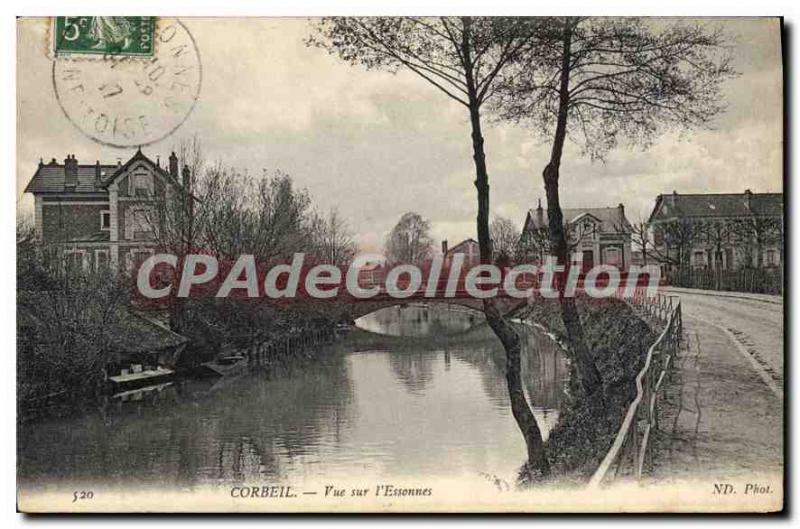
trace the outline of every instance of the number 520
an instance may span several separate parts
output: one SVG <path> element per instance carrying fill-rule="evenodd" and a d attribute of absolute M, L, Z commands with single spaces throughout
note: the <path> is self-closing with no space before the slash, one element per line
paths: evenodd
<path fill-rule="evenodd" d="M 73 491 L 73 499 L 72 504 L 80 500 L 87 500 L 92 499 L 94 495 L 93 491 Z"/>

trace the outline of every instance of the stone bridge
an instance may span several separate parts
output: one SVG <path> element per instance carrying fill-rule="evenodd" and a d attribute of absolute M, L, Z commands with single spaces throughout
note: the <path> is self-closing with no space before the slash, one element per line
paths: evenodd
<path fill-rule="evenodd" d="M 433 305 L 446 306 L 448 310 L 472 312 L 483 312 L 483 304 L 482 300 L 471 297 L 437 298 L 426 298 L 414 297 L 402 299 L 385 296 L 380 296 L 366 300 L 354 300 L 350 303 L 344 304 L 342 314 L 347 319 L 353 321 L 363 316 L 385 308 L 397 306 L 429 306 Z M 499 298 L 495 300 L 499 306 L 501 313 L 506 313 L 526 302 L 524 300 L 508 298 Z"/>

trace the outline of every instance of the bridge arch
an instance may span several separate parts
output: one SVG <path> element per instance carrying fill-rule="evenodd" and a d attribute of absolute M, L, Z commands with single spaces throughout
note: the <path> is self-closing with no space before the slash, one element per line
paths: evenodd
<path fill-rule="evenodd" d="M 418 306 L 443 305 L 457 308 L 474 313 L 483 313 L 483 306 L 481 301 L 476 299 L 451 299 L 431 298 L 430 300 L 408 299 L 388 298 L 390 299 L 372 300 L 368 300 L 353 302 L 349 307 L 348 312 L 352 320 L 354 320 L 380 310 L 396 306 Z"/>

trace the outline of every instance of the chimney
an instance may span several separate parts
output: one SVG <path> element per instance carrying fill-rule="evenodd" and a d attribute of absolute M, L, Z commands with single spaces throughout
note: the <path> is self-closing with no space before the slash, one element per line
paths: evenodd
<path fill-rule="evenodd" d="M 442 254 L 445 255 L 447 254 L 448 250 L 448 242 L 447 240 L 443 240 L 441 243 Z"/>
<path fill-rule="evenodd" d="M 543 207 L 542 209 L 541 200 L 539 197 L 536 212 L 536 219 L 538 227 L 540 227 L 544 226 Z"/>
<path fill-rule="evenodd" d="M 95 170 L 95 186 L 99 188 L 102 183 L 102 178 L 100 164 L 99 160 L 96 161 Z"/>
<path fill-rule="evenodd" d="M 190 175 L 191 177 L 190 169 L 185 164 L 182 170 L 182 184 L 185 191 L 191 192 L 191 182 Z"/>
<path fill-rule="evenodd" d="M 671 198 L 671 204 L 674 208 L 675 207 L 677 199 L 678 194 L 676 190 L 673 190 Z"/>
<path fill-rule="evenodd" d="M 176 181 L 178 178 L 178 160 L 174 150 L 169 157 L 169 173 Z"/>
<path fill-rule="evenodd" d="M 744 198 L 746 207 L 750 210 L 751 206 L 752 193 L 750 189 L 746 189 L 744 193 Z"/>
<path fill-rule="evenodd" d="M 78 163 L 74 155 L 67 155 L 67 157 L 64 161 L 64 169 L 65 179 L 64 184 L 65 188 L 69 188 L 73 189 L 77 186 L 78 182 L 77 175 Z"/>
<path fill-rule="evenodd" d="M 619 203 L 617 207 L 620 219 L 620 221 L 624 221 L 625 217 L 625 213 L 624 206 L 622 203 Z"/>

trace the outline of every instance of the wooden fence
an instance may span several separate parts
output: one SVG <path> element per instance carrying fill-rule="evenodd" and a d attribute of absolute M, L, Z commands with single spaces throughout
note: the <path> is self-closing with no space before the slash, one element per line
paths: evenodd
<path fill-rule="evenodd" d="M 603 483 L 626 477 L 640 480 L 647 466 L 652 463 L 651 440 L 652 432 L 658 428 L 658 411 L 660 396 L 659 392 L 679 353 L 682 329 L 682 317 L 680 300 L 675 296 L 665 296 L 660 294 L 650 297 L 644 296 L 644 288 L 642 294 L 638 293 L 629 301 L 652 317 L 665 322 L 665 328 L 649 349 L 643 367 L 635 379 L 637 391 L 636 395 L 629 407 L 620 428 L 610 449 L 589 482 L 589 487 L 598 487 Z"/>
<path fill-rule="evenodd" d="M 752 293 L 779 294 L 783 293 L 783 278 L 780 269 L 756 269 L 724 270 L 716 271 L 712 269 L 684 269 L 667 272 L 666 281 L 670 286 L 711 290 L 732 291 Z"/>
<path fill-rule="evenodd" d="M 310 348 L 330 343 L 335 338 L 335 331 L 331 328 L 321 328 L 304 330 L 288 334 L 253 345 L 244 350 L 244 355 L 248 358 L 250 367 L 263 366 L 268 364 L 271 358 L 282 356 L 287 356 L 293 353 L 305 351 Z"/>

